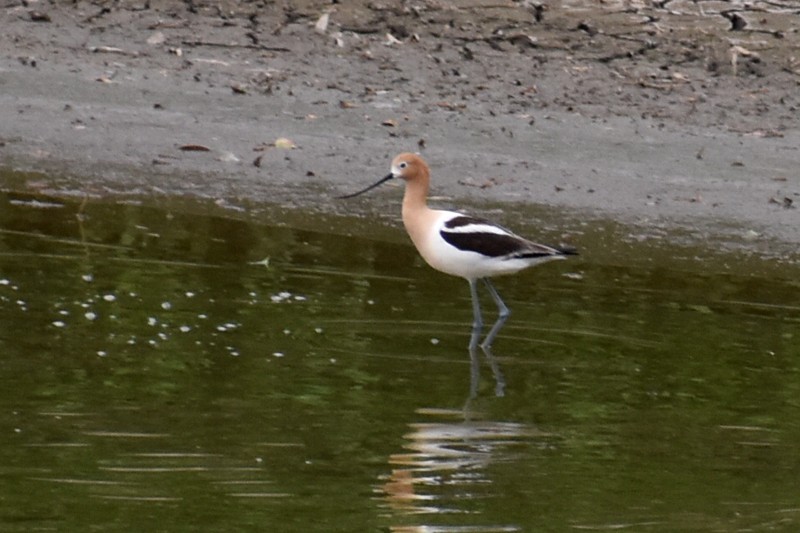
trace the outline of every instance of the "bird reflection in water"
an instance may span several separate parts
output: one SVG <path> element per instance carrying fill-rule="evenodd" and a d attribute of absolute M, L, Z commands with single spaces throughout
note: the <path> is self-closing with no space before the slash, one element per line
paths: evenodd
<path fill-rule="evenodd" d="M 478 332 L 473 332 L 469 347 L 470 363 L 470 392 L 465 410 L 469 410 L 470 403 L 478 394 L 480 379 L 480 362 L 479 349 L 483 353 L 495 379 L 495 395 L 502 398 L 505 394 L 505 379 L 493 352 L 491 345 L 482 345 L 478 347 Z M 499 330 L 504 323 L 505 319 L 500 316 L 491 331 Z"/>
<path fill-rule="evenodd" d="M 423 515 L 436 516 L 438 523 L 443 515 L 474 516 L 474 507 L 466 508 L 466 503 L 484 497 L 491 497 L 500 492 L 492 488 L 493 482 L 488 467 L 492 462 L 507 460 L 515 449 L 532 441 L 547 438 L 547 434 L 525 424 L 484 419 L 471 405 L 479 397 L 481 360 L 485 359 L 494 379 L 494 396 L 504 397 L 506 384 L 505 379 L 490 345 L 478 345 L 479 331 L 473 331 L 469 346 L 470 366 L 469 394 L 463 409 L 418 409 L 417 415 L 436 421 L 414 422 L 409 424 L 410 431 L 404 436 L 404 452 L 393 454 L 389 457 L 391 472 L 383 477 L 377 491 L 385 501 L 391 519 L 405 524 L 390 526 L 390 531 L 397 533 L 434 532 L 448 533 L 497 532 L 521 531 L 518 526 L 510 524 L 455 525 L 431 524 L 406 524 L 410 517 Z M 496 334 L 504 324 L 504 317 L 500 317 L 491 330 Z"/>
<path fill-rule="evenodd" d="M 476 499 L 491 497 L 500 492 L 495 489 L 488 468 L 493 462 L 507 460 L 519 447 L 548 436 L 529 425 L 483 419 L 481 414 L 472 410 L 470 406 L 478 391 L 480 358 L 477 350 L 470 350 L 471 370 L 470 394 L 465 409 L 418 409 L 417 416 L 429 420 L 409 423 L 409 431 L 404 437 L 402 453 L 392 454 L 389 458 L 391 472 L 383 477 L 377 491 L 384 500 L 392 522 L 405 524 L 389 527 L 392 532 L 495 532 L 520 531 L 518 526 L 507 524 L 464 525 L 462 521 L 466 512 L 474 519 L 474 503 Z M 505 383 L 490 350 L 486 354 L 495 379 L 495 394 L 501 397 Z M 421 515 L 436 515 L 436 524 L 408 525 L 409 517 Z M 444 525 L 440 523 L 443 515 L 460 516 L 458 525 Z"/>

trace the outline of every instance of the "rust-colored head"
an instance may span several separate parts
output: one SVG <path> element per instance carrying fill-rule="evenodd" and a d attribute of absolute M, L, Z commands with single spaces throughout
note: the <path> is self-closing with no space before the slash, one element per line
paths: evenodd
<path fill-rule="evenodd" d="M 417 154 L 405 152 L 398 155 L 393 159 L 391 167 L 391 173 L 393 177 L 402 179 L 408 182 L 429 179 L 429 168 L 425 161 Z"/>
<path fill-rule="evenodd" d="M 392 179 L 397 178 L 402 179 L 408 183 L 417 183 L 424 184 L 426 188 L 429 178 L 429 168 L 423 159 L 419 156 L 412 153 L 406 152 L 398 155 L 393 159 L 391 167 L 391 173 L 382 178 L 373 184 L 360 191 L 339 197 L 341 199 L 345 199 L 355 197 L 367 192 Z"/>

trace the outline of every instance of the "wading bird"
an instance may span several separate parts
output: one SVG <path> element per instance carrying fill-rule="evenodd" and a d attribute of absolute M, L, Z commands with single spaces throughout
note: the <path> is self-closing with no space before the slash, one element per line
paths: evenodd
<path fill-rule="evenodd" d="M 491 282 L 490 277 L 514 273 L 548 261 L 562 259 L 577 253 L 572 247 L 553 247 L 535 243 L 519 236 L 504 228 L 486 220 L 451 211 L 430 209 L 427 204 L 430 182 L 430 170 L 425 161 L 418 155 L 411 153 L 401 153 L 393 159 L 390 173 L 377 182 L 358 192 L 339 197 L 343 199 L 358 196 L 392 179 L 402 179 L 406 185 L 402 206 L 402 220 L 411 239 L 420 254 L 431 267 L 445 273 L 464 278 L 469 282 L 473 309 L 472 335 L 469 347 L 472 351 L 477 346 L 483 324 L 477 290 L 477 281 L 482 280 L 496 304 L 499 312 L 498 319 L 481 344 L 484 349 L 490 348 L 497 334 L 509 316 L 510 312 Z"/>

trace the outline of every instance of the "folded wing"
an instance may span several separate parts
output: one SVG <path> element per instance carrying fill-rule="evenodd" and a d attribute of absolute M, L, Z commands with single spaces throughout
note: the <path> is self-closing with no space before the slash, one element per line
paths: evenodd
<path fill-rule="evenodd" d="M 525 259 L 544 258 L 554 256 L 572 255 L 576 253 L 573 249 L 551 247 L 535 243 L 516 235 L 504 228 L 486 220 L 464 215 L 459 215 L 448 220 L 443 224 L 440 234 L 445 241 L 459 250 L 477 253 L 486 257 L 501 259 Z"/>

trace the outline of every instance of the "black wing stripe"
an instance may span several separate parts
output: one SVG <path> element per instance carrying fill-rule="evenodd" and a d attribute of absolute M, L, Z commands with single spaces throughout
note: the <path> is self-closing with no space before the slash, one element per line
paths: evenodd
<path fill-rule="evenodd" d="M 448 229 L 452 229 L 465 226 L 472 225 L 478 225 L 485 224 L 492 225 L 491 223 L 485 220 L 465 215 L 460 215 L 462 216 L 457 216 L 445 222 L 444 227 Z"/>
<path fill-rule="evenodd" d="M 456 229 L 471 226 L 475 226 L 478 232 L 480 226 L 493 228 L 511 235 L 509 236 L 514 236 L 513 232 L 506 228 L 500 225 L 485 219 L 464 215 L 459 215 L 449 220 L 444 223 L 444 228 L 458 230 Z"/>
<path fill-rule="evenodd" d="M 459 215 L 445 222 L 440 234 L 445 241 L 459 250 L 476 252 L 487 257 L 528 258 L 542 258 L 563 255 L 577 255 L 577 250 L 569 246 L 550 247 L 533 243 L 515 235 L 510 232 L 505 234 L 489 231 L 459 231 L 458 228 L 463 228 L 467 226 L 476 226 L 476 230 L 481 226 L 489 226 L 507 232 L 508 230 L 484 219 L 463 215 Z"/>
<path fill-rule="evenodd" d="M 525 253 L 516 254 L 511 258 L 539 258 L 566 255 L 562 253 L 544 252 L 527 252 Z"/>
<path fill-rule="evenodd" d="M 460 250 L 475 252 L 488 257 L 497 257 L 515 255 L 520 258 L 523 254 L 534 253 L 529 257 L 534 257 L 538 255 L 549 255 L 531 251 L 526 241 L 514 236 L 488 232 L 480 233 L 467 233 L 440 231 L 442 237 L 446 242 Z"/>

